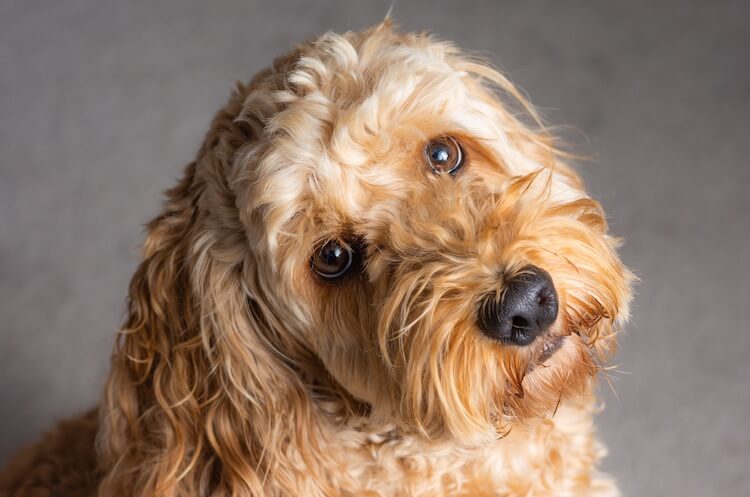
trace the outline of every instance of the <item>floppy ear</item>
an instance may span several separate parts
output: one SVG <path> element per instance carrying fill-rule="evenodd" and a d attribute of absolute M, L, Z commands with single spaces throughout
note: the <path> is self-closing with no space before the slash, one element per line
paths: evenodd
<path fill-rule="evenodd" d="M 188 166 L 179 184 L 169 191 L 165 211 L 149 224 L 143 259 L 130 284 L 127 318 L 117 340 L 101 413 L 101 425 L 98 442 L 105 477 L 99 489 L 100 496 L 265 495 L 264 482 L 267 471 L 280 472 L 315 456 L 320 430 L 314 425 L 306 390 L 295 367 L 303 360 L 299 350 L 289 350 L 282 324 L 273 318 L 270 299 L 258 274 L 257 259 L 246 238 L 228 175 L 236 151 L 244 143 L 257 139 L 263 123 L 237 119 L 253 87 L 239 87 L 226 108 L 217 115 L 197 160 Z M 315 464 L 309 464 L 311 478 L 324 478 L 314 473 Z M 294 447 L 308 447 L 306 453 L 294 453 Z M 295 487 L 289 477 L 290 495 Z M 282 423 L 296 429 L 282 429 Z"/>

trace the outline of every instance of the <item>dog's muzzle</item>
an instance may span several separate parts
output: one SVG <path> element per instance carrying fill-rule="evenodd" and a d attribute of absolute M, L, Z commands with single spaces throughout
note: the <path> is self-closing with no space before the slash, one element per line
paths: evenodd
<path fill-rule="evenodd" d="M 479 309 L 477 318 L 479 327 L 486 336 L 507 344 L 523 346 L 531 343 L 554 323 L 558 313 L 558 297 L 552 279 L 546 271 L 534 266 L 527 266 L 516 276 L 508 281 L 502 299 L 496 294 L 491 294 L 485 298 Z"/>

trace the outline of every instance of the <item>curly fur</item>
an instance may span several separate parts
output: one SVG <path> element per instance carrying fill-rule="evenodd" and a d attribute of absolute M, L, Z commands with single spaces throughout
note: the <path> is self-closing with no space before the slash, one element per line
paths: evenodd
<path fill-rule="evenodd" d="M 237 90 L 215 118 L 198 156 L 168 195 L 165 211 L 149 224 L 143 259 L 130 284 L 128 317 L 119 335 L 100 412 L 94 459 L 91 416 L 65 425 L 15 462 L 0 482 L 0 495 L 199 496 L 395 496 L 399 495 L 615 496 L 615 486 L 595 468 L 604 451 L 592 432 L 592 379 L 614 347 L 615 330 L 627 319 L 631 276 L 619 260 L 600 205 L 591 199 L 527 101 L 504 76 L 452 46 L 422 34 L 398 34 L 388 21 L 362 33 L 328 34 L 291 52 Z M 530 264 L 546 269 L 560 296 L 560 314 L 549 334 L 565 338 L 564 347 L 550 358 L 542 357 L 543 340 L 522 349 L 484 339 L 474 323 L 479 299 Z M 310 256 L 321 241 L 354 237 L 366 250 L 361 273 L 339 285 L 323 284 L 310 272 Z M 469 164 L 456 176 L 430 174 L 421 153 L 427 139 L 448 134 L 460 138 Z M 63 433 L 78 433 L 85 450 L 66 450 Z M 86 474 L 66 487 L 53 481 Z"/>

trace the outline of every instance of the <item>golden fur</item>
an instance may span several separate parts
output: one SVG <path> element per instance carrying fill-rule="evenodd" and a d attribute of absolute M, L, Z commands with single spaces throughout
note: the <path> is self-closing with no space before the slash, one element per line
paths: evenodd
<path fill-rule="evenodd" d="M 595 469 L 604 450 L 594 437 L 592 379 L 614 346 L 615 331 L 627 319 L 631 276 L 618 258 L 600 205 L 590 198 L 525 99 L 504 76 L 452 46 L 422 34 L 398 34 L 388 21 L 362 33 L 328 34 L 297 49 L 238 89 L 215 118 L 198 156 L 169 194 L 165 211 L 149 224 L 143 259 L 130 284 L 128 317 L 119 335 L 99 416 L 96 465 L 60 448 L 50 451 L 54 478 L 88 467 L 86 484 L 53 487 L 52 480 L 32 477 L 38 464 L 22 457 L 0 480 L 0 495 L 93 495 L 96 480 L 100 497 L 277 496 L 615 496 L 618 490 Z M 478 332 L 475 317 L 479 299 L 530 264 L 546 269 L 559 292 L 560 312 L 549 336 L 567 336 L 563 347 L 550 358 L 542 358 L 543 338 L 522 349 L 493 342 Z M 336 285 L 322 283 L 310 270 L 310 256 L 322 241 L 354 237 L 366 249 L 361 274 Z M 468 163 L 457 175 L 434 174 L 424 165 L 423 146 L 431 138 L 446 135 L 460 138 Z M 68 431 L 87 425 L 81 420 L 69 425 Z"/>

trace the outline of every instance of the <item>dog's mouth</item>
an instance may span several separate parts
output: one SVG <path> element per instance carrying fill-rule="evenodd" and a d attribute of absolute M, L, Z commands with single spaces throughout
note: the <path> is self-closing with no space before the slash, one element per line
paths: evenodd
<path fill-rule="evenodd" d="M 565 336 L 555 336 L 545 341 L 542 350 L 540 357 L 540 361 L 545 361 L 557 352 L 561 348 L 565 341 L 567 337 Z"/>
<path fill-rule="evenodd" d="M 561 349 L 565 342 L 567 336 L 563 335 L 559 335 L 555 336 L 551 336 L 545 340 L 540 353 L 537 359 L 536 358 L 536 363 L 540 365 L 550 359 L 555 353 Z"/>

